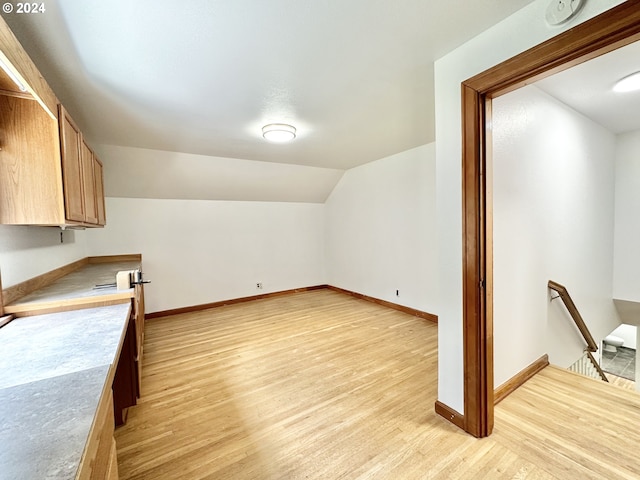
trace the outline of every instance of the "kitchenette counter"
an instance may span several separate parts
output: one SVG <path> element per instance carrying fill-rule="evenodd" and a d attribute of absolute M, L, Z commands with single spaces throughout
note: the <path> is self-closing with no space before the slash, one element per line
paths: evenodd
<path fill-rule="evenodd" d="M 13 480 L 56 479 L 75 479 L 93 426 L 96 420 L 97 410 L 105 391 L 110 392 L 131 309 L 130 303 L 19 318 L 0 329 L 0 435 L 0 477 Z"/>
<path fill-rule="evenodd" d="M 113 363 L 118 354 L 118 350 L 130 312 L 131 303 L 27 317 L 17 318 L 0 330 L 0 389 Z"/>
<path fill-rule="evenodd" d="M 117 271 L 140 269 L 140 261 L 121 261 L 119 262 L 97 263 L 89 263 L 46 286 L 38 289 L 5 306 L 5 313 L 19 313 L 50 309 L 62 306 L 88 304 L 99 301 L 104 303 L 121 301 L 126 301 L 134 295 L 133 288 L 122 290 L 117 290 L 115 285 L 111 286 L 96 288 L 97 285 L 115 284 Z"/>
<path fill-rule="evenodd" d="M 0 389 L 0 445 L 0 478 L 15 480 L 33 480 L 37 479 L 58 480 L 75 479 L 109 371 L 109 365 L 101 366 Z"/>

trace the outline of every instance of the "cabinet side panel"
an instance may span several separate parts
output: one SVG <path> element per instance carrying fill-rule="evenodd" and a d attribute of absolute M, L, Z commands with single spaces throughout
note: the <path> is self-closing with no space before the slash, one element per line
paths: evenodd
<path fill-rule="evenodd" d="M 0 224 L 33 224 L 58 225 L 64 223 L 58 130 L 57 121 L 51 118 L 38 103 L 32 100 L 14 97 L 0 96 Z"/>

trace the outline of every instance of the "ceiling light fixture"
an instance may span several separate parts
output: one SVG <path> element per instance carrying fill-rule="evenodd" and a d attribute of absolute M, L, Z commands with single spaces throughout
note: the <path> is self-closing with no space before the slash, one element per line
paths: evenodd
<path fill-rule="evenodd" d="M 623 78 L 616 83 L 613 88 L 613 91 L 618 92 L 628 92 L 638 90 L 640 90 L 640 72 L 636 72 Z"/>
<path fill-rule="evenodd" d="M 279 143 L 287 142 L 293 140 L 296 136 L 296 128 L 290 125 L 286 124 L 269 124 L 262 127 L 262 133 L 264 138 L 269 141 Z"/>

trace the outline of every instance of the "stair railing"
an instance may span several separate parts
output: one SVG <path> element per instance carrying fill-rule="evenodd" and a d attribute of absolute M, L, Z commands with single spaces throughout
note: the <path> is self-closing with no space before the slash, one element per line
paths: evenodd
<path fill-rule="evenodd" d="M 548 287 L 558 293 L 558 297 L 553 297 L 552 300 L 556 298 L 561 298 L 570 315 L 587 344 L 585 349 L 585 353 L 603 381 L 608 382 L 608 379 L 598 363 L 593 356 L 592 353 L 598 351 L 598 346 L 574 303 L 567 290 L 564 286 L 556 282 L 549 280 Z"/>

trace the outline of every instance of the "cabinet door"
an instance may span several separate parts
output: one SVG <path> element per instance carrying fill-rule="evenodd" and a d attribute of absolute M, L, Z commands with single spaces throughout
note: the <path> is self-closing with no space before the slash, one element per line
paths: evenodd
<path fill-rule="evenodd" d="M 98 220 L 98 224 L 104 226 L 106 223 L 106 214 L 104 194 L 103 166 L 101 161 L 94 155 L 94 174 L 96 198 L 97 206 Z"/>
<path fill-rule="evenodd" d="M 94 224 L 98 224 L 98 210 L 96 194 L 94 168 L 94 156 L 92 151 L 83 139 L 82 140 L 81 146 L 82 152 L 81 156 L 82 162 L 83 190 L 85 209 L 85 216 L 84 220 L 88 223 Z"/>
<path fill-rule="evenodd" d="M 63 185 L 65 209 L 67 220 L 81 222 L 85 222 L 85 209 L 83 184 L 84 180 L 82 168 L 81 145 L 81 135 L 79 130 L 62 105 L 59 105 L 59 117 L 62 171 L 63 175 Z"/>
<path fill-rule="evenodd" d="M 34 100 L 0 95 L 0 223 L 23 225 L 33 224 L 52 225 L 65 224 L 63 185 L 61 172 L 59 126 L 58 121 L 51 118 Z"/>
<path fill-rule="evenodd" d="M 113 392 L 115 426 L 123 425 L 126 420 L 127 408 L 136 405 L 138 393 L 138 372 L 136 362 L 136 335 L 134 319 L 130 318 L 128 322 L 127 329 L 121 348 L 112 386 Z"/>

